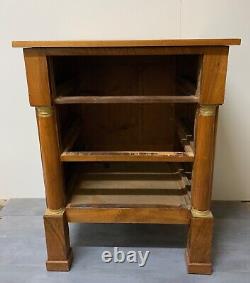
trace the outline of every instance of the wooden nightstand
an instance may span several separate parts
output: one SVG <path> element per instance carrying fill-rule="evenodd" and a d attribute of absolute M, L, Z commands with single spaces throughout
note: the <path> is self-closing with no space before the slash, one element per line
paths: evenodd
<path fill-rule="evenodd" d="M 23 47 L 27 76 L 30 104 L 35 107 L 40 140 L 47 205 L 44 220 L 48 255 L 47 270 L 69 271 L 72 260 L 72 254 L 69 242 L 68 222 L 97 223 L 140 223 L 183 224 L 189 225 L 189 233 L 186 254 L 188 272 L 193 273 L 208 274 L 212 273 L 211 252 L 213 218 L 210 208 L 217 118 L 219 106 L 224 103 L 224 95 L 229 45 L 240 45 L 240 39 L 182 39 L 174 40 L 102 41 L 13 41 L 13 47 Z"/>

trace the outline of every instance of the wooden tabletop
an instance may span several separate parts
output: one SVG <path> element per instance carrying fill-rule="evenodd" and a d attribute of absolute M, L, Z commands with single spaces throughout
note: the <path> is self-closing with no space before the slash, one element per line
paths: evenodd
<path fill-rule="evenodd" d="M 240 45 L 242 39 L 236 38 L 230 38 L 226 39 L 173 39 L 151 40 L 104 40 L 82 41 L 12 41 L 12 47 L 30 48 L 35 47 L 128 47 L 159 46 L 223 46 L 236 45 Z"/>

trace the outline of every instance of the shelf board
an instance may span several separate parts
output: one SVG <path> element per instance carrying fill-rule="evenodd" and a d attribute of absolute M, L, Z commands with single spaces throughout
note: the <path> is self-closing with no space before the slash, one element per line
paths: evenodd
<path fill-rule="evenodd" d="M 94 171 L 90 172 L 80 171 L 74 185 L 73 193 L 66 208 L 67 219 L 71 222 L 108 223 L 114 222 L 119 223 L 173 223 L 186 224 L 189 222 L 190 206 L 190 199 L 188 191 L 189 186 L 184 179 L 183 175 L 177 172 L 167 173 L 160 172 L 160 175 L 155 172 L 140 172 L 128 172 L 121 174 L 117 172 L 108 171 L 104 170 L 103 172 L 98 172 Z"/>
<path fill-rule="evenodd" d="M 113 103 L 198 103 L 199 99 L 197 96 L 193 95 L 188 95 L 190 96 L 60 96 L 55 98 L 55 100 L 54 100 L 56 104 L 90 104 Z"/>
<path fill-rule="evenodd" d="M 69 151 L 67 152 L 63 152 L 60 157 L 61 161 L 68 162 L 84 162 L 89 161 L 87 162 L 93 161 L 113 161 L 117 162 L 119 161 L 124 162 L 129 161 L 136 162 L 149 161 L 156 162 L 154 161 L 167 162 L 194 162 L 194 156 L 193 152 L 174 152 L 144 151 Z"/>
<path fill-rule="evenodd" d="M 60 156 L 60 160 L 64 162 L 92 162 L 99 161 L 122 162 L 138 162 L 149 161 L 153 162 L 157 161 L 164 162 L 193 162 L 194 160 L 193 137 L 180 121 L 178 121 L 177 126 L 177 130 L 180 142 L 183 147 L 183 151 L 112 151 L 108 150 L 104 151 L 102 147 L 101 151 L 97 150 L 93 151 L 87 150 L 83 151 L 75 150 L 75 144 L 78 144 L 77 139 L 81 130 L 80 129 L 80 125 L 81 121 L 77 120 L 72 123 L 66 135 L 63 140 L 64 149 Z"/>
<path fill-rule="evenodd" d="M 157 208 L 164 207 L 170 208 L 172 207 L 185 208 L 187 205 L 186 195 L 135 195 L 131 193 L 130 195 L 109 195 L 111 194 L 105 195 L 101 194 L 95 195 L 85 195 L 87 194 L 79 195 L 74 195 L 70 203 L 70 207 L 81 208 L 146 208 L 144 207 L 151 208 Z"/>
<path fill-rule="evenodd" d="M 114 194 L 121 195 L 168 195 L 184 195 L 190 187 L 190 183 L 186 181 L 186 178 L 179 173 L 156 173 L 126 172 L 126 174 L 119 172 L 95 172 L 91 173 L 82 173 L 80 179 L 77 183 L 77 188 L 78 202 L 81 194 L 83 198 L 83 201 L 87 201 L 88 196 L 99 195 L 110 195 Z"/>

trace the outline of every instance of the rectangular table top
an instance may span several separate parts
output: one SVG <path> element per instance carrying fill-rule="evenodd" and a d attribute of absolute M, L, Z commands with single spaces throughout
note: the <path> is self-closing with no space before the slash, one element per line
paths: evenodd
<path fill-rule="evenodd" d="M 12 47 L 30 48 L 37 47 L 41 47 L 39 48 L 46 47 L 141 47 L 152 46 L 150 47 L 164 46 L 168 47 L 175 46 L 219 46 L 240 45 L 242 39 L 236 38 L 230 38 L 226 39 L 172 39 L 150 40 L 94 40 L 88 41 L 84 40 L 74 41 L 12 41 Z"/>

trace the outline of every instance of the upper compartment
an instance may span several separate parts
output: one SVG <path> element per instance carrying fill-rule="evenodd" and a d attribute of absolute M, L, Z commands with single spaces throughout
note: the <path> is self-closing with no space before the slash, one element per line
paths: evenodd
<path fill-rule="evenodd" d="M 54 56 L 50 57 L 52 64 L 54 76 L 55 94 L 55 103 L 60 104 L 85 103 L 185 103 L 194 103 L 198 102 L 199 96 L 199 85 L 202 55 L 196 55 L 141 56 Z"/>

